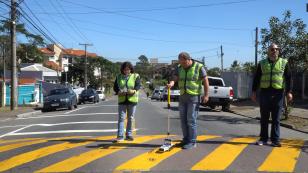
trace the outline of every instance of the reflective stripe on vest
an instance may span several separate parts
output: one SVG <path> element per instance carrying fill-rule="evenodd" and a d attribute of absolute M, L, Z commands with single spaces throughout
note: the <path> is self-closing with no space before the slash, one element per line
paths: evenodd
<path fill-rule="evenodd" d="M 274 63 L 275 64 L 270 63 L 268 59 L 261 60 L 260 62 L 262 74 L 261 78 L 260 87 L 261 88 L 269 88 L 270 86 L 274 88 L 275 89 L 283 89 L 284 87 L 284 72 L 286 65 L 288 61 L 284 59 L 280 58 Z"/>
<path fill-rule="evenodd" d="M 129 75 L 127 80 L 126 80 L 124 75 L 123 74 L 119 74 L 117 77 L 117 80 L 118 86 L 120 90 L 129 89 L 134 90 L 135 84 L 136 79 L 138 78 L 139 74 L 135 73 Z M 128 101 L 133 103 L 137 103 L 138 101 L 138 97 L 139 93 L 138 91 L 133 95 L 118 95 L 118 103 L 122 103 L 125 102 L 127 96 Z"/>
<path fill-rule="evenodd" d="M 201 87 L 202 82 L 203 81 L 199 79 L 200 73 L 200 71 L 203 66 L 203 65 L 197 62 L 194 62 L 190 68 L 186 70 L 180 66 L 179 67 L 179 82 L 178 82 L 181 95 L 182 95 L 185 93 L 187 93 L 191 95 L 200 95 L 202 86 Z"/>

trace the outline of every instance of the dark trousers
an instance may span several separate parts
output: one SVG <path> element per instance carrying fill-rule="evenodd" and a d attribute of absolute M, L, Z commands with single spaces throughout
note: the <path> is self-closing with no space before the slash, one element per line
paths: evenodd
<path fill-rule="evenodd" d="M 260 93 L 260 101 L 259 99 L 260 105 L 261 120 L 260 123 L 261 127 L 260 134 L 260 140 L 265 141 L 267 141 L 269 136 L 268 135 L 268 127 L 270 115 L 271 115 L 272 120 L 271 133 L 271 138 L 270 138 L 272 142 L 278 142 L 280 138 L 280 118 L 282 111 L 283 102 L 283 98 L 284 96 L 283 91 L 279 90 L 275 90 L 273 89 L 271 90 L 261 90 Z"/>

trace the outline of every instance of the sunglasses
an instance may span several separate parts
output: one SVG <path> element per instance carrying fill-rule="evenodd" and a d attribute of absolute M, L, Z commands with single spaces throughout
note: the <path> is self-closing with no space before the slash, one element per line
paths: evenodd
<path fill-rule="evenodd" d="M 276 50 L 277 51 L 280 49 L 278 48 L 272 48 L 269 50 L 274 51 Z"/>

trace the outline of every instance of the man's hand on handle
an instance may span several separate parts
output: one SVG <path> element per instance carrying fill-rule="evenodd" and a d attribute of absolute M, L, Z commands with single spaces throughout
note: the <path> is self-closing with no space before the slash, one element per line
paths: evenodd
<path fill-rule="evenodd" d="M 175 82 L 174 81 L 170 81 L 166 86 L 168 88 L 172 88 L 173 87 Z"/>

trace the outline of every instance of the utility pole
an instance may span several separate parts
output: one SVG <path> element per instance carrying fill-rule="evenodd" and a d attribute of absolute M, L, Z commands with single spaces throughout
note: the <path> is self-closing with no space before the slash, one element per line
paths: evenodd
<path fill-rule="evenodd" d="M 6 44 L 2 43 L 2 50 L 3 66 L 3 74 L 2 78 L 3 76 L 2 83 L 2 93 L 1 97 L 2 95 L 1 106 L 4 107 L 5 107 L 6 103 L 6 86 L 5 75 L 6 77 L 5 71 L 6 67 L 5 66 L 5 45 Z"/>
<path fill-rule="evenodd" d="M 221 47 L 221 76 L 223 71 L 224 71 L 223 62 L 223 57 L 224 55 L 222 45 L 221 45 L 220 49 Z"/>
<path fill-rule="evenodd" d="M 16 110 L 18 105 L 17 102 L 17 93 L 18 89 L 17 78 L 16 59 L 16 4 L 15 0 L 11 0 L 11 40 L 11 70 L 12 68 L 11 75 L 11 90 L 10 109 L 12 110 Z"/>
<path fill-rule="evenodd" d="M 256 31 L 255 38 L 256 36 L 255 41 L 255 67 L 257 67 L 258 61 L 258 27 L 256 27 Z"/>
<path fill-rule="evenodd" d="M 85 89 L 87 89 L 87 46 L 91 46 L 94 44 L 82 43 L 84 44 L 80 43 L 79 43 L 79 45 L 83 45 L 85 48 L 85 74 L 84 81 Z"/>

